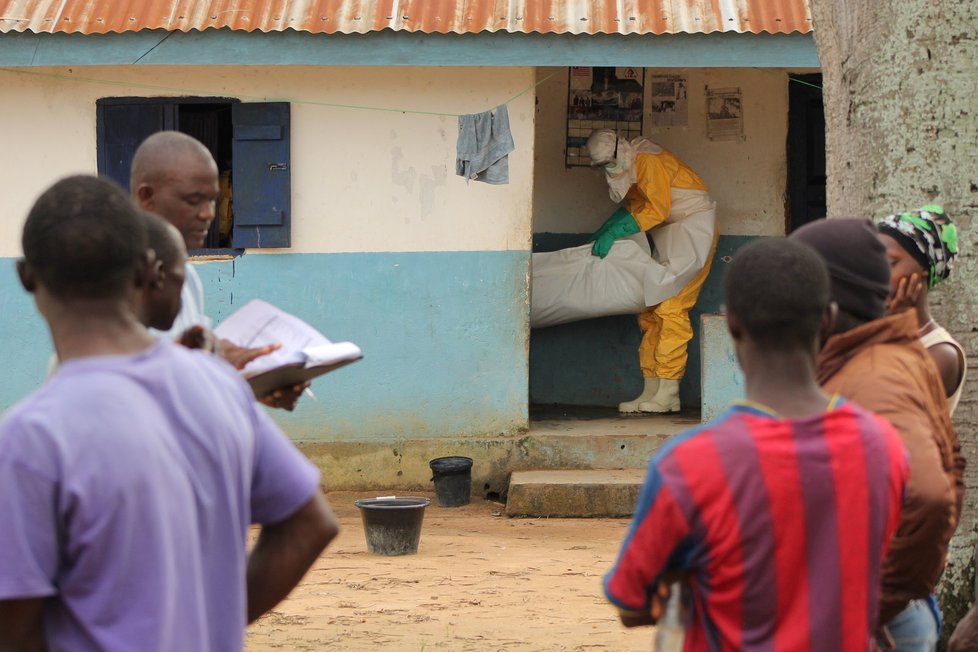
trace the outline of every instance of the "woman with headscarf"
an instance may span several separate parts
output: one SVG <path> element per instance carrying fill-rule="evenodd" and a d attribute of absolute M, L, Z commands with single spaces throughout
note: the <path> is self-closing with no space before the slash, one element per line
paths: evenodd
<path fill-rule="evenodd" d="M 962 346 L 930 314 L 928 299 L 929 290 L 949 276 L 958 247 L 956 227 L 940 206 L 930 205 L 914 211 L 886 216 L 876 223 L 881 237 L 886 247 L 891 266 L 891 313 L 913 307 L 917 314 L 921 340 L 936 364 L 941 374 L 951 413 L 955 410 L 962 392 L 966 371 L 966 358 Z"/>

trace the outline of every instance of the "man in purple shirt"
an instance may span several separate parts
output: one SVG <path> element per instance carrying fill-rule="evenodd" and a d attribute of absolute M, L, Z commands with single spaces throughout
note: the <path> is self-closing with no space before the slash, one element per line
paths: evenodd
<path fill-rule="evenodd" d="M 154 277 L 152 252 L 147 250 L 146 226 L 121 188 L 92 177 L 72 177 L 56 183 L 38 199 L 25 222 L 18 273 L 50 329 L 61 367 L 45 386 L 9 411 L 0 424 L 0 649 L 68 651 L 242 650 L 245 626 L 284 598 L 339 529 L 319 486 L 319 474 L 256 404 L 250 390 L 231 367 L 215 357 L 153 338 L 138 321 L 135 308 L 146 283 Z M 252 522 L 264 525 L 251 555 L 246 552 L 247 531 Z"/>

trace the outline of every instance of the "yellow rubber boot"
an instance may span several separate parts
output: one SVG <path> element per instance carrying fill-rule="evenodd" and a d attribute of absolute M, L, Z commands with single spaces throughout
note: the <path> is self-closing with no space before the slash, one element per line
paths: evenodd
<path fill-rule="evenodd" d="M 650 413 L 671 413 L 680 411 L 679 386 L 679 380 L 659 379 L 658 388 L 654 396 L 647 401 L 641 402 L 638 406 L 638 411 Z"/>
<path fill-rule="evenodd" d="M 643 392 L 635 400 L 619 403 L 619 413 L 636 413 L 640 412 L 639 405 L 644 402 L 650 401 L 655 395 L 659 386 L 659 378 L 653 377 L 644 377 L 645 384 Z"/>

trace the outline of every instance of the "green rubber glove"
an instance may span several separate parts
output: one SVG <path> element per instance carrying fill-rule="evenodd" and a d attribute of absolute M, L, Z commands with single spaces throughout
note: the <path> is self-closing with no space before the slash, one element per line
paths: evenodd
<path fill-rule="evenodd" d="M 621 220 L 626 218 L 624 216 L 632 217 L 629 211 L 625 208 L 619 207 L 590 238 L 589 241 L 592 242 L 596 241 L 606 234 L 608 230 L 617 224 Z"/>
<path fill-rule="evenodd" d="M 592 254 L 601 258 L 605 258 L 613 245 L 615 240 L 635 234 L 641 231 L 632 214 L 626 208 L 620 208 L 611 215 L 602 226 L 593 234 L 591 239 L 594 243 L 591 250 Z"/>

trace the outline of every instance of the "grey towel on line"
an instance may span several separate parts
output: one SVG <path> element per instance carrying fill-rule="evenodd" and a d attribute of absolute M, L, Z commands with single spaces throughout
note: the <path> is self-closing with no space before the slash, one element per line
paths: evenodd
<path fill-rule="evenodd" d="M 456 174 L 460 176 L 496 185 L 507 184 L 509 180 L 508 167 L 508 154 L 515 148 L 509 124 L 507 105 L 500 105 L 493 111 L 459 116 L 459 132 L 457 146 Z"/>

